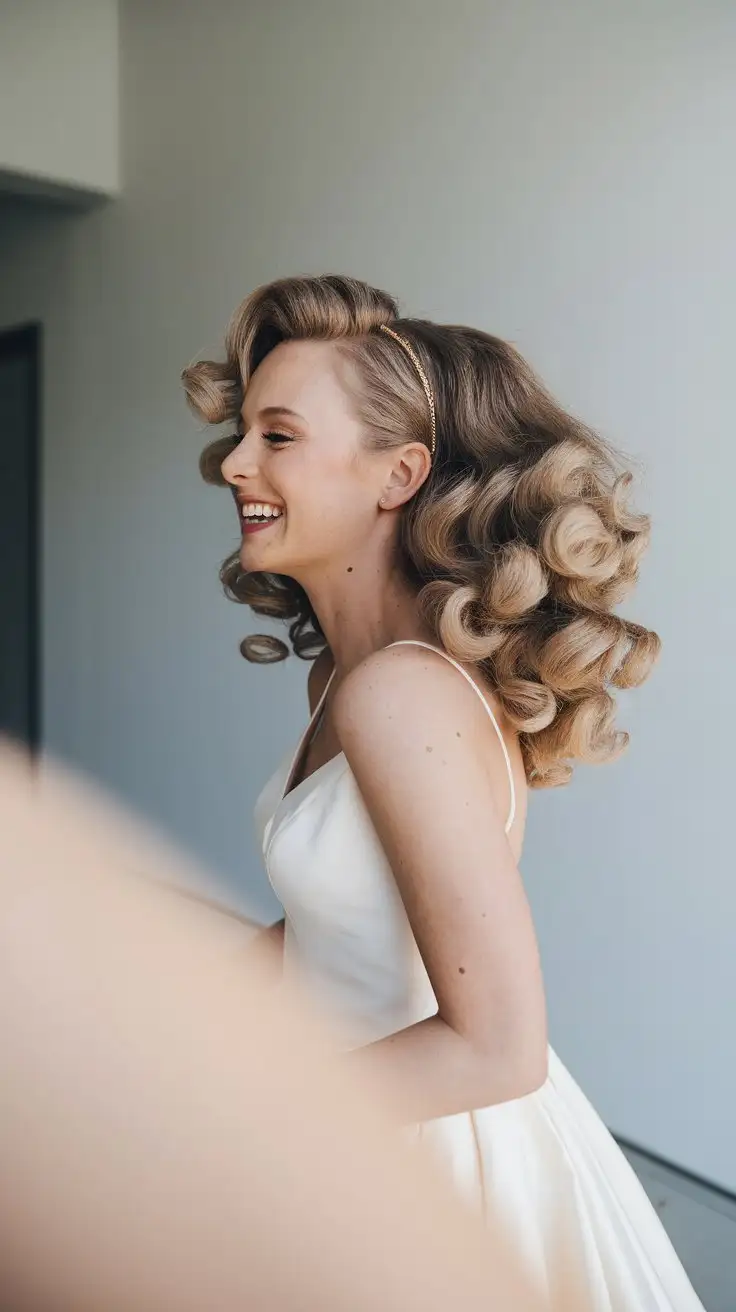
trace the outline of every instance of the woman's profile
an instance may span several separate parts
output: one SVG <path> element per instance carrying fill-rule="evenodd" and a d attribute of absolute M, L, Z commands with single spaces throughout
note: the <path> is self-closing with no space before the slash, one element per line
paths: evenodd
<path fill-rule="evenodd" d="M 237 311 L 228 330 L 224 362 L 198 361 L 183 373 L 190 406 L 208 424 L 232 423 L 232 434 L 209 445 L 201 459 L 204 478 L 230 487 L 242 530 L 242 546 L 221 568 L 226 592 L 259 615 L 286 620 L 293 652 L 313 661 L 309 677 L 311 719 L 294 753 L 267 786 L 256 808 L 267 870 L 286 917 L 268 933 L 282 943 L 283 970 L 302 979 L 336 1024 L 347 1060 L 382 1075 L 405 1125 L 436 1149 L 460 1191 L 480 1209 L 491 1198 L 551 1307 L 584 1306 L 599 1312 L 692 1312 L 701 1306 L 640 1185 L 613 1140 L 547 1042 L 544 995 L 534 930 L 519 871 L 529 789 L 566 784 L 576 763 L 609 761 L 625 747 L 627 737 L 615 724 L 614 691 L 642 683 L 658 654 L 657 635 L 618 615 L 648 542 L 649 521 L 629 507 L 630 476 L 607 443 L 557 404 L 514 348 L 483 331 L 400 317 L 392 296 L 346 276 L 287 278 L 256 291 Z M 252 663 L 283 659 L 289 646 L 272 636 L 249 637 L 242 650 Z"/>

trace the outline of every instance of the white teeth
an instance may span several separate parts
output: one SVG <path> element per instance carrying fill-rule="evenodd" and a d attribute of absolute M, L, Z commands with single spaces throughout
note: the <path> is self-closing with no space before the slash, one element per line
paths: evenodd
<path fill-rule="evenodd" d="M 277 518 L 281 516 L 282 512 L 280 508 L 264 503 L 244 503 L 241 508 L 241 513 L 243 518 Z"/>

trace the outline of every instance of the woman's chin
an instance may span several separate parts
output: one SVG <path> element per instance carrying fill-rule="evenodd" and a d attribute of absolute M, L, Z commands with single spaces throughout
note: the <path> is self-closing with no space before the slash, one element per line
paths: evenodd
<path fill-rule="evenodd" d="M 253 534 L 253 538 L 245 537 L 241 545 L 239 556 L 241 564 L 244 570 L 250 572 L 259 571 L 279 573 L 283 572 L 281 557 L 282 553 L 272 545 L 258 542 Z"/>
<path fill-rule="evenodd" d="M 239 556 L 241 564 L 245 570 L 251 571 L 263 568 L 261 562 L 268 553 L 260 550 L 245 539 L 241 545 Z"/>
<path fill-rule="evenodd" d="M 273 554 L 273 546 L 279 541 L 281 525 L 279 521 L 273 520 L 269 523 L 248 528 L 243 531 L 240 552 L 240 560 L 244 567 L 250 569 L 260 568 L 259 561 Z"/>

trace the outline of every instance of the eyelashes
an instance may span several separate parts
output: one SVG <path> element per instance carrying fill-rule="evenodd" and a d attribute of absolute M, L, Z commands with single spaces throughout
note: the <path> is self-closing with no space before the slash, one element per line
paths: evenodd
<path fill-rule="evenodd" d="M 263 440 L 273 445 L 286 444 L 294 441 L 293 436 L 273 430 L 262 433 Z"/>
<path fill-rule="evenodd" d="M 285 445 L 296 440 L 293 435 L 274 430 L 268 430 L 261 435 L 263 441 L 273 446 Z M 234 432 L 229 439 L 234 449 L 242 442 L 244 434 L 238 432 Z"/>

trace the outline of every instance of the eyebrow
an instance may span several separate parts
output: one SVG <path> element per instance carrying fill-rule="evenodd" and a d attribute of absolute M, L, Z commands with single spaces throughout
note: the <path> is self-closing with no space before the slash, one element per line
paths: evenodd
<path fill-rule="evenodd" d="M 303 416 L 287 407 L 278 405 L 280 406 L 270 406 L 262 408 L 256 415 L 260 418 L 274 418 L 282 416 L 291 418 L 307 423 Z M 245 415 L 241 412 L 241 421 L 245 424 Z"/>

